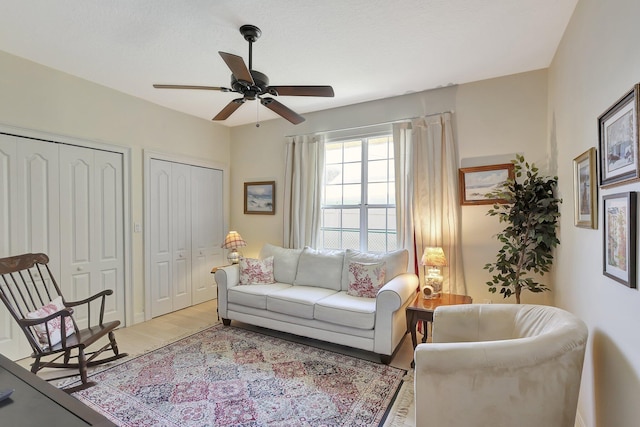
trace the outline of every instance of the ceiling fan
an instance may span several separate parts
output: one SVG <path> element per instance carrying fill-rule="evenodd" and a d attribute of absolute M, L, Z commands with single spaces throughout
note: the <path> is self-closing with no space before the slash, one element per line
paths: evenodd
<path fill-rule="evenodd" d="M 334 92 L 332 86 L 270 86 L 268 76 L 252 68 L 252 45 L 261 35 L 261 30 L 255 25 L 244 25 L 240 27 L 240 32 L 249 44 L 249 64 L 248 68 L 241 56 L 220 51 L 218 52 L 231 71 L 231 88 L 207 86 L 162 84 L 153 84 L 153 88 L 164 89 L 180 89 L 211 90 L 225 92 L 238 92 L 242 97 L 234 99 L 221 110 L 212 120 L 225 120 L 246 101 L 259 99 L 261 104 L 292 123 L 297 125 L 306 119 L 270 96 L 303 96 L 334 97 Z"/>

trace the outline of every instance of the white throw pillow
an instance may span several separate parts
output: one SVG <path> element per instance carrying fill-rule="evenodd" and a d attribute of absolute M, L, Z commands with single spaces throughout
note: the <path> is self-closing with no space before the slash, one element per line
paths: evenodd
<path fill-rule="evenodd" d="M 51 314 L 58 312 L 65 308 L 61 297 L 59 296 L 46 305 L 33 312 L 27 313 L 26 317 L 30 319 L 39 319 L 44 318 Z M 59 316 L 46 322 L 48 328 L 50 340 L 52 346 L 60 342 L 62 338 L 61 333 L 61 321 Z M 47 329 L 44 324 L 40 324 L 33 327 L 40 343 L 46 347 L 50 344 L 47 338 Z M 73 323 L 70 317 L 65 317 L 65 332 L 67 337 L 74 333 L 74 328 Z"/>
<path fill-rule="evenodd" d="M 258 284 L 270 284 L 275 282 L 273 271 L 273 265 L 274 257 L 272 256 L 262 260 L 249 258 L 240 258 L 239 263 L 239 285 Z"/>
<path fill-rule="evenodd" d="M 371 264 L 355 262 L 350 262 L 348 267 L 349 279 L 347 294 L 353 296 L 371 298 L 375 298 L 379 290 L 385 283 L 385 278 L 386 266 L 384 262 Z"/>
<path fill-rule="evenodd" d="M 369 253 L 348 249 L 345 252 L 343 269 L 342 274 L 342 290 L 347 292 L 349 283 L 349 262 L 374 263 L 384 262 L 386 265 L 385 283 L 389 281 L 400 274 L 406 273 L 408 264 L 408 250 L 402 249 L 386 253 Z"/>
<path fill-rule="evenodd" d="M 280 247 L 265 243 L 260 253 L 260 258 L 263 259 L 273 256 L 274 260 L 273 267 L 275 280 L 282 283 L 293 284 L 295 280 L 300 256 L 303 250 L 301 249 L 292 249 Z"/>
<path fill-rule="evenodd" d="M 305 247 L 300 257 L 296 278 L 294 284 L 304 286 L 315 286 L 328 289 L 341 290 L 341 286 L 342 266 L 344 258 L 344 251 L 321 250 L 323 251 L 315 250 L 309 247 Z"/>

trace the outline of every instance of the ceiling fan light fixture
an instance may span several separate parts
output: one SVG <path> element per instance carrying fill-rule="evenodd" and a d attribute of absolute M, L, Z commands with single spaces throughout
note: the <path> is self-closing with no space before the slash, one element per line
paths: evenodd
<path fill-rule="evenodd" d="M 218 53 L 231 71 L 231 88 L 187 85 L 153 85 L 159 89 L 198 89 L 217 90 L 223 92 L 235 92 L 243 96 L 229 102 L 212 120 L 225 120 L 247 100 L 252 100 L 260 99 L 261 104 L 265 106 L 283 118 L 294 124 L 304 122 L 304 117 L 272 98 L 261 98 L 265 95 L 280 96 L 307 96 L 334 97 L 332 86 L 269 86 L 269 79 L 265 74 L 252 69 L 252 45 L 261 35 L 261 30 L 253 25 L 244 25 L 240 27 L 240 32 L 249 44 L 248 68 L 243 58 L 237 55 L 220 51 Z"/>

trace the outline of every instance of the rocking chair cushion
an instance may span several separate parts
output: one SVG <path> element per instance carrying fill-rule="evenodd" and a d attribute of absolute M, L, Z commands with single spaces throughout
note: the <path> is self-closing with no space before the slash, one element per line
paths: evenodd
<path fill-rule="evenodd" d="M 40 343 L 48 347 L 50 339 L 50 345 L 53 346 L 61 341 L 61 324 L 60 317 L 56 317 L 47 322 L 49 337 L 47 337 L 47 329 L 44 324 L 41 324 L 34 326 L 36 334 Z M 61 297 L 57 297 L 48 304 L 33 312 L 27 313 L 27 318 L 34 319 L 39 319 L 60 311 L 65 308 Z M 74 326 L 70 317 L 65 317 L 65 332 L 67 337 L 74 333 Z"/>

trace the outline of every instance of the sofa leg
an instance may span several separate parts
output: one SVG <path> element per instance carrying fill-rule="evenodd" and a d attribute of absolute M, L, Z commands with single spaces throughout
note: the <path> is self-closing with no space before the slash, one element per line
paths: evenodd
<path fill-rule="evenodd" d="M 382 364 L 389 365 L 392 359 L 392 356 L 390 355 L 380 355 L 380 359 Z"/>
<path fill-rule="evenodd" d="M 222 318 L 223 325 L 225 326 L 229 326 L 231 322 L 231 320 L 229 319 Z"/>

